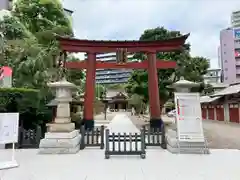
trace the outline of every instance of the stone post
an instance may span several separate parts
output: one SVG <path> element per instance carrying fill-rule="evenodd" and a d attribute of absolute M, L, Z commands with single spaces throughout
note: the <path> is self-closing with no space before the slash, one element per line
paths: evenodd
<path fill-rule="evenodd" d="M 69 154 L 76 153 L 79 151 L 80 145 L 80 139 L 81 137 L 78 130 L 75 130 L 75 124 L 71 122 L 70 113 L 70 103 L 72 100 L 72 90 L 76 88 L 75 85 L 63 79 L 63 80 L 49 84 L 49 87 L 53 88 L 56 92 L 56 96 L 55 100 L 58 101 L 57 110 L 56 116 L 54 122 L 47 124 L 48 130 L 49 131 L 45 134 L 45 138 L 40 141 L 39 149 L 39 153 L 42 154 Z"/>

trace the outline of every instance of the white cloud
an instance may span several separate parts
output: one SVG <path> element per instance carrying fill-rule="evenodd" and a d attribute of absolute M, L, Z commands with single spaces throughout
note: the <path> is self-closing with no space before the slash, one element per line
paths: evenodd
<path fill-rule="evenodd" d="M 219 43 L 219 32 L 224 28 L 230 26 L 230 20 L 231 12 L 237 8 L 238 6 L 240 10 L 240 1 L 236 0 L 63 0 L 64 6 L 74 11 L 73 18 L 74 29 L 78 38 L 87 39 L 116 39 L 120 40 L 129 39 L 138 39 L 145 29 L 152 28 L 159 26 L 163 26 L 168 29 L 179 30 L 183 33 L 191 33 L 191 34 L 188 40 L 191 44 L 192 55 L 203 56 L 210 59 L 212 67 L 217 67 L 217 50 Z"/>

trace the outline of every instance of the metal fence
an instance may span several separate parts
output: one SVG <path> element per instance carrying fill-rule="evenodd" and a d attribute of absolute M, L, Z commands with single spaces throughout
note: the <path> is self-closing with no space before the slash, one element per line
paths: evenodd
<path fill-rule="evenodd" d="M 142 129 L 140 134 L 136 133 L 135 134 L 129 133 L 122 133 L 124 134 L 116 133 L 118 134 L 112 133 L 110 135 L 109 129 L 106 129 L 105 134 L 106 134 L 105 137 L 105 158 L 108 159 L 109 159 L 111 155 L 140 155 L 141 158 L 144 159 L 146 155 L 145 148 L 144 134 Z"/>
<path fill-rule="evenodd" d="M 104 147 L 104 127 L 103 125 L 99 127 L 96 127 L 92 130 L 91 131 L 85 130 L 85 127 L 83 126 L 81 126 L 80 130 L 81 136 L 80 149 L 84 149 L 86 147 L 100 147 L 100 149 L 103 149 Z"/>
<path fill-rule="evenodd" d="M 143 129 L 145 144 L 145 148 L 147 148 L 147 146 L 158 146 L 164 148 L 162 149 L 166 149 L 166 143 L 165 132 L 165 128 L 164 123 L 161 128 L 152 128 L 144 126 L 143 125 Z"/>
<path fill-rule="evenodd" d="M 39 146 L 40 141 L 42 137 L 42 133 L 41 128 L 42 127 L 38 126 L 37 127 L 33 129 L 29 129 L 27 130 L 22 127 L 19 127 L 19 130 L 18 143 L 15 144 L 15 147 L 18 148 L 25 149 L 38 148 Z M 12 144 L 6 144 L 5 148 L 12 148 Z"/>
<path fill-rule="evenodd" d="M 39 146 L 40 141 L 42 137 L 42 133 L 41 128 L 42 127 L 38 126 L 34 129 L 31 129 L 27 130 L 23 128 L 19 128 L 19 148 L 27 148 L 25 149 L 32 148 L 38 148 Z"/>

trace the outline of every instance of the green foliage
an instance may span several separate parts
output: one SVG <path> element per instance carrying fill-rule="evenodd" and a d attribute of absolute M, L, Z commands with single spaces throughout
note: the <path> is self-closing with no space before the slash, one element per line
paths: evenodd
<path fill-rule="evenodd" d="M 60 50 L 58 46 L 58 43 L 55 38 L 54 34 L 73 36 L 72 28 L 70 23 L 64 12 L 63 8 L 60 2 L 55 0 L 51 1 L 33 0 L 18 0 L 14 3 L 14 7 L 11 13 L 11 16 L 5 16 L 0 22 L 0 31 L 4 36 L 4 46 L 1 48 L 0 65 L 7 65 L 13 68 L 13 85 L 16 87 L 45 88 L 47 82 L 56 80 L 58 75 L 58 70 L 56 67 L 56 61 L 55 57 L 58 55 Z"/>
<path fill-rule="evenodd" d="M 83 81 L 82 81 L 84 77 L 83 71 L 76 69 L 68 69 L 67 68 L 66 73 L 67 80 L 73 83 L 77 86 L 80 87 L 83 83 Z M 73 56 L 68 56 L 67 61 L 70 62 L 75 62 L 79 61 L 78 58 L 77 58 Z"/>
<path fill-rule="evenodd" d="M 101 98 L 105 96 L 106 94 L 106 89 L 103 85 L 99 84 L 96 84 L 95 86 L 95 90 L 96 98 Z"/>
<path fill-rule="evenodd" d="M 144 101 L 143 102 L 143 97 L 137 94 L 133 94 L 130 98 L 129 101 L 129 105 L 133 106 L 135 109 L 137 114 L 138 114 L 144 111 L 145 107 L 146 107 Z"/>
<path fill-rule="evenodd" d="M 46 44 L 49 40 L 53 40 L 53 34 L 56 33 L 60 35 L 72 35 L 72 28 L 69 20 L 65 14 L 62 6 L 60 2 L 55 0 L 51 1 L 31 0 L 18 0 L 15 4 L 14 3 L 15 7 L 13 10 L 13 15 L 19 18 L 20 22 L 31 32 L 37 36 L 40 42 Z"/>
<path fill-rule="evenodd" d="M 32 118 L 30 118 L 29 113 L 24 113 L 24 121 L 29 118 L 30 125 L 32 121 L 39 123 L 43 123 L 41 122 L 51 120 L 49 109 L 46 108 L 46 104 L 53 98 L 47 86 L 47 82 L 56 80 L 58 76 L 58 69 L 56 66 L 56 57 L 60 51 L 58 44 L 55 38 L 54 34 L 73 36 L 72 29 L 68 16 L 66 17 L 60 1 L 54 0 L 18 0 L 14 2 L 14 7 L 11 12 L 11 16 L 6 16 L 0 20 L 0 32 L 3 36 L 1 40 L 0 59 L 0 66 L 6 65 L 12 67 L 13 71 L 13 87 L 19 87 L 39 89 L 39 100 L 35 97 L 30 98 L 35 105 L 28 103 L 32 108 L 30 113 Z M 73 82 L 75 74 L 74 73 L 70 72 L 69 76 Z M 76 78 L 79 78 L 79 74 L 77 74 Z M 22 106 L 23 110 L 26 107 Z"/>
<path fill-rule="evenodd" d="M 40 100 L 39 91 L 37 90 L 32 89 L 16 88 L 0 88 L 0 112 L 19 112 L 20 116 L 20 124 L 24 126 L 25 127 L 29 127 L 34 125 L 39 124 L 37 116 L 37 111 L 39 107 Z"/>
<path fill-rule="evenodd" d="M 202 57 L 191 57 L 189 52 L 190 50 L 190 44 L 184 44 L 183 49 L 175 52 L 157 52 L 157 59 L 166 60 L 170 60 L 177 61 L 177 69 L 164 69 L 158 70 L 159 88 L 159 93 L 161 101 L 160 101 L 163 105 L 167 100 L 173 96 L 172 91 L 166 88 L 166 87 L 179 80 L 182 75 L 186 80 L 197 82 L 203 82 L 203 76 L 206 72 L 209 66 L 207 59 Z M 126 89 L 129 94 L 138 94 L 144 98 L 144 102 L 148 102 L 148 72 L 145 70 L 135 70 L 132 74 L 127 84 Z M 181 33 L 177 31 L 169 31 L 162 27 L 157 27 L 159 28 L 145 30 L 143 34 L 141 35 L 140 40 L 144 41 L 155 40 L 162 40 L 176 37 L 181 36 Z M 135 58 L 143 61 L 147 59 L 146 55 L 142 53 L 138 53 L 134 55 L 134 59 Z"/>
<path fill-rule="evenodd" d="M 45 106 L 48 101 L 48 100 L 52 98 L 53 97 L 49 94 L 52 97 L 46 96 L 43 98 L 39 90 L 34 89 L 18 88 L 0 88 L 0 112 L 19 112 L 20 116 L 20 124 L 27 128 L 34 126 L 38 124 L 42 124 L 44 122 L 51 120 L 51 110 L 49 109 Z"/>
<path fill-rule="evenodd" d="M 121 90 L 125 89 L 125 84 L 110 84 L 105 86 L 107 87 L 105 88 L 109 89 L 116 90 L 116 89 Z"/>
<path fill-rule="evenodd" d="M 31 110 L 32 109 L 37 109 L 39 106 L 39 91 L 37 90 L 32 89 L 16 88 L 0 88 L 0 111 L 3 112 L 15 112 L 24 113 Z"/>
<path fill-rule="evenodd" d="M 30 32 L 28 32 L 28 31 L 24 25 L 19 21 L 17 17 L 11 16 L 4 16 L 3 18 L 3 22 L 5 23 L 0 23 L 0 28 L 1 32 L 6 39 L 11 40 L 17 39 L 20 38 L 27 38 L 31 36 Z"/>

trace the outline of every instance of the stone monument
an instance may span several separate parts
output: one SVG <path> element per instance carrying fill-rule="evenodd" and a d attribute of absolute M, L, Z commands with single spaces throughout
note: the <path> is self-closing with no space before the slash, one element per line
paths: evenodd
<path fill-rule="evenodd" d="M 80 141 L 81 135 L 80 135 L 78 130 L 75 130 L 75 124 L 71 122 L 70 113 L 70 103 L 72 100 L 72 90 L 76 88 L 75 85 L 67 81 L 63 78 L 62 80 L 57 82 L 51 83 L 50 82 L 49 87 L 53 88 L 56 92 L 56 101 L 58 101 L 57 109 L 57 113 L 55 119 L 53 123 L 47 124 L 48 128 L 47 133 L 45 133 L 45 138 L 40 141 L 39 149 L 39 153 L 42 154 L 71 154 L 76 153 L 79 151 L 80 147 Z"/>
<path fill-rule="evenodd" d="M 178 130 L 176 126 L 175 128 L 171 129 L 168 130 L 166 134 L 167 148 L 171 153 L 190 154 L 209 154 L 209 150 L 205 139 L 202 141 L 179 141 L 178 136 Z M 192 87 L 197 87 L 200 85 L 197 83 L 191 82 L 183 79 L 182 77 L 180 80 L 172 85 L 171 88 L 173 88 L 177 91 L 175 92 L 184 93 L 191 93 L 190 91 Z M 175 126 L 178 123 L 176 119 L 175 120 Z"/>

